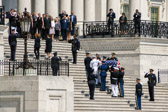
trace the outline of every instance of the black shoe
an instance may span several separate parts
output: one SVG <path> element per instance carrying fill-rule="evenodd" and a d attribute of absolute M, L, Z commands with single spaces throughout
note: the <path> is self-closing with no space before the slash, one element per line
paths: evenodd
<path fill-rule="evenodd" d="M 90 100 L 94 100 L 94 98 L 90 98 Z"/>

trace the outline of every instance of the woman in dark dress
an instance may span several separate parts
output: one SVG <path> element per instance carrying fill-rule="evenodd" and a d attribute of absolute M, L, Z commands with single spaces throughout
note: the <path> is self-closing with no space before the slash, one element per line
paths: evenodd
<path fill-rule="evenodd" d="M 95 79 L 98 77 L 94 74 L 93 75 L 94 70 L 93 69 L 90 71 L 91 73 L 88 78 L 89 92 L 90 96 L 90 100 L 94 100 L 94 94 L 96 81 Z"/>
<path fill-rule="evenodd" d="M 40 43 L 40 34 L 37 34 L 36 32 L 35 37 L 35 41 L 34 48 L 34 52 L 37 60 L 38 58 L 39 60 L 39 55 L 40 55 L 39 51 L 41 46 Z"/>
<path fill-rule="evenodd" d="M 125 34 L 125 30 L 127 29 L 125 29 L 127 22 L 127 16 L 126 18 L 125 13 L 122 13 L 122 15 L 119 19 L 120 24 L 120 28 L 121 34 Z"/>
<path fill-rule="evenodd" d="M 52 50 L 52 39 L 50 35 L 48 33 L 46 41 L 46 46 L 45 53 L 47 54 L 48 58 L 49 59 L 50 59 Z"/>

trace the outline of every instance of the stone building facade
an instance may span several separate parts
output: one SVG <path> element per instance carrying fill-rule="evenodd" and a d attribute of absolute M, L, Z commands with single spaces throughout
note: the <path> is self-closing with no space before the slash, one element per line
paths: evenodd
<path fill-rule="evenodd" d="M 29 12 L 34 12 L 34 11 L 42 13 L 48 13 L 55 17 L 58 17 L 58 14 L 63 10 L 65 10 L 69 15 L 71 11 L 74 11 L 75 13 L 78 17 L 78 21 L 82 22 L 85 21 L 106 21 L 107 18 L 106 15 L 108 13 L 108 9 L 113 8 L 113 9 L 116 14 L 116 19 L 117 21 L 123 11 L 124 12 L 125 12 L 128 19 L 132 19 L 134 17 L 132 16 L 135 11 L 135 9 L 139 9 L 140 12 L 142 12 L 142 18 L 143 20 L 166 21 L 168 20 L 168 1 L 166 0 L 0 0 L 0 5 L 4 5 L 5 7 L 6 12 L 12 8 L 19 10 L 18 11 L 18 12 L 22 12 L 26 6 Z"/>

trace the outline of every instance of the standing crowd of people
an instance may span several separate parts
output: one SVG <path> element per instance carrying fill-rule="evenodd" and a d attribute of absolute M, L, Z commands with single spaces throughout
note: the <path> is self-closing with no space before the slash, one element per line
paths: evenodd
<path fill-rule="evenodd" d="M 75 27 L 77 24 L 77 17 L 74 13 L 73 10 L 69 16 L 66 12 L 67 11 L 62 11 L 62 13 L 58 15 L 60 16 L 55 18 L 51 16 L 48 13 L 44 14 L 38 13 L 38 16 L 36 12 L 31 13 L 27 12 L 31 20 L 31 24 L 30 28 L 31 38 L 35 39 L 35 34 L 38 33 L 43 38 L 41 39 L 46 39 L 48 34 L 49 35 L 53 38 L 52 39 L 57 41 L 58 39 L 62 37 L 63 40 L 70 40 L 71 36 L 74 36 L 75 32 Z M 20 22 L 24 16 L 24 12 L 22 13 L 17 13 L 17 10 L 12 9 L 6 14 L 6 18 L 9 18 L 10 31 L 10 33 L 12 28 L 16 29 L 15 30 L 16 33 L 17 31 L 20 35 L 22 30 L 20 26 Z"/>
<path fill-rule="evenodd" d="M 109 13 L 107 14 L 108 20 L 108 25 L 109 33 L 111 36 L 112 38 L 114 35 L 114 20 L 116 17 L 115 12 L 113 12 L 113 9 L 109 9 Z M 137 32 L 139 36 L 141 35 L 140 32 L 141 34 L 140 30 L 141 16 L 141 14 L 138 10 L 137 8 L 133 16 L 134 26 L 135 30 L 134 28 L 134 34 L 137 34 Z M 124 14 L 126 13 L 122 13 L 121 17 L 119 19 L 120 26 L 120 30 L 122 35 L 126 34 L 127 19 L 126 15 Z"/>

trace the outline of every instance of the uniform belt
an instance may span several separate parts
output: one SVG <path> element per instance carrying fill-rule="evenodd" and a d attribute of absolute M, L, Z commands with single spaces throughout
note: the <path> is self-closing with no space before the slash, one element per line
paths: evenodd
<path fill-rule="evenodd" d="M 117 80 L 119 78 L 111 78 Z"/>

